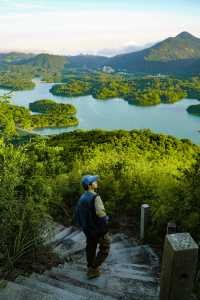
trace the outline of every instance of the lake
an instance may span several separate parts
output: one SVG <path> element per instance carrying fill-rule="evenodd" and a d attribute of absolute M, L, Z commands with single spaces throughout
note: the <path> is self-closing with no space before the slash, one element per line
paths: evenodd
<path fill-rule="evenodd" d="M 160 104 L 155 106 L 145 107 L 140 107 L 130 104 L 126 101 L 118 98 L 107 100 L 97 100 L 90 96 L 72 98 L 56 96 L 53 96 L 49 91 L 53 84 L 51 83 L 43 83 L 39 80 L 34 80 L 36 86 L 34 90 L 28 91 L 22 91 L 14 92 L 12 99 L 15 104 L 27 107 L 30 102 L 42 99 L 53 99 L 59 102 L 73 104 L 77 110 L 77 116 L 80 123 L 77 127 L 63 128 L 47 128 L 34 130 L 43 135 L 58 134 L 64 132 L 68 132 L 77 129 L 94 129 L 96 128 L 109 130 L 120 129 L 125 129 L 125 130 L 149 128 L 155 132 L 173 135 L 179 138 L 189 138 L 195 143 L 200 144 L 200 122 L 200 117 L 194 116 L 187 113 L 186 108 L 190 105 L 200 103 L 198 100 L 192 99 L 184 99 L 174 104 Z M 4 94 L 6 90 L 0 88 L 0 95 Z"/>

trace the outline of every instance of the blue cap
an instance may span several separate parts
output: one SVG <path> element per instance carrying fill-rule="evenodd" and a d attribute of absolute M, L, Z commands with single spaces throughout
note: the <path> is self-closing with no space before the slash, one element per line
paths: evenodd
<path fill-rule="evenodd" d="M 83 176 L 83 177 L 81 181 L 82 186 L 83 185 L 87 185 L 91 184 L 96 181 L 97 181 L 98 178 L 99 180 L 99 176 L 97 175 L 87 175 Z"/>

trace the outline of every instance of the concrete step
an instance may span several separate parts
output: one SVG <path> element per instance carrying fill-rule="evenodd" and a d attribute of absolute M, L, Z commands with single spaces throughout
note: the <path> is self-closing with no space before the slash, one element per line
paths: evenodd
<path fill-rule="evenodd" d="M 43 282 L 55 287 L 66 290 L 70 292 L 76 293 L 78 295 L 85 297 L 87 297 L 87 299 L 104 300 L 110 300 L 117 299 L 112 297 L 105 295 L 107 294 L 97 292 L 96 289 L 86 288 L 75 284 L 75 282 L 60 281 L 56 279 L 49 277 L 43 274 L 41 275 L 37 274 L 33 274 L 32 273 L 31 278 L 36 278 L 38 281 Z"/>
<path fill-rule="evenodd" d="M 53 296 L 36 290 L 13 282 L 8 282 L 6 287 L 2 289 L 0 289 L 0 300 L 55 300 L 55 298 Z M 72 300 L 76 300 L 75 298 Z"/>
<path fill-rule="evenodd" d="M 108 265 L 104 264 L 100 267 L 103 273 L 112 276 L 112 275 L 120 278 L 124 278 L 137 279 L 144 281 L 151 281 L 155 282 L 155 278 L 153 276 L 152 272 L 149 270 L 145 270 L 145 271 L 137 269 L 131 268 L 125 268 L 118 264 L 119 265 Z M 87 266 L 82 264 L 74 263 L 67 263 L 51 269 L 53 272 L 62 270 L 60 271 L 76 270 L 86 273 L 87 271 Z"/>
<path fill-rule="evenodd" d="M 73 244 L 73 241 L 69 241 L 70 244 L 73 245 L 70 249 L 68 245 L 68 243 L 66 246 L 65 242 L 60 243 L 58 246 L 53 249 L 53 251 L 59 255 L 59 257 L 64 258 L 72 257 L 73 256 L 79 254 L 83 255 L 85 252 L 86 243 L 85 242 L 81 243 L 81 242 L 79 243 L 77 242 Z"/>
<path fill-rule="evenodd" d="M 46 242 L 47 245 L 51 244 L 52 246 L 55 245 L 56 245 L 63 241 L 62 240 L 71 234 L 74 229 L 72 228 L 74 227 L 68 227 L 70 228 L 65 228 L 60 230 L 55 234 L 52 233 L 52 237 L 49 238 Z"/>
<path fill-rule="evenodd" d="M 130 296 L 135 297 L 141 300 L 146 296 L 157 297 L 158 295 L 158 284 L 156 279 L 150 276 L 144 276 L 129 274 L 113 274 L 109 272 L 103 271 L 103 273 L 100 277 L 92 279 L 88 279 L 85 273 L 82 269 L 78 269 L 78 266 L 68 266 L 68 268 L 59 269 L 55 269 L 55 268 L 51 271 L 46 271 L 44 275 L 63 281 L 72 282 L 76 281 L 76 285 L 87 287 L 86 286 L 90 285 L 104 291 L 108 295 L 115 297 L 119 297 Z"/>
<path fill-rule="evenodd" d="M 72 286 L 71 290 L 61 288 L 46 282 L 41 281 L 40 278 L 35 277 L 26 278 L 28 277 L 19 276 L 17 280 L 18 284 L 20 284 L 24 286 L 40 292 L 45 293 L 52 296 L 54 300 L 66 300 L 64 299 L 71 300 L 85 300 L 89 299 L 93 300 L 93 299 L 97 300 L 102 300 L 105 298 L 102 295 L 95 293 L 88 295 L 88 290 L 85 290 L 85 296 L 82 295 L 84 294 L 78 294 L 75 286 Z M 110 296 L 107 300 L 113 300 Z M 82 291 L 84 290 L 83 288 Z"/>
<path fill-rule="evenodd" d="M 114 264 L 119 262 L 122 263 L 129 263 L 142 264 L 146 264 L 144 256 L 140 246 L 133 246 L 116 249 L 112 248 L 112 246 L 111 244 L 110 252 L 106 260 L 107 263 L 112 263 Z"/>

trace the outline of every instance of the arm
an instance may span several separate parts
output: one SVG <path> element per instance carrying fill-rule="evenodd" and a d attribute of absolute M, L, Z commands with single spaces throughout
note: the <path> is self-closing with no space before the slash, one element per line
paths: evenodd
<path fill-rule="evenodd" d="M 106 213 L 104 205 L 99 195 L 95 198 L 95 206 L 96 214 L 100 219 L 103 222 L 107 223 L 109 219 L 109 218 Z"/>

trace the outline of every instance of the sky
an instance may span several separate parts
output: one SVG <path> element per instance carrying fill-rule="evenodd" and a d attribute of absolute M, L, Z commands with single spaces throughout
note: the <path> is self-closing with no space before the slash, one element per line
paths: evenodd
<path fill-rule="evenodd" d="M 96 54 L 104 52 L 119 49 L 121 50 L 131 46 L 140 48 L 143 45 L 149 44 L 163 40 L 168 37 L 175 36 L 183 31 L 187 31 L 200 38 L 200 0 L 194 0 L 126 0 L 29 0 L 0 0 L 0 51 L 46 52 L 54 54 L 60 54 L 73 55 L 83 53 Z"/>

